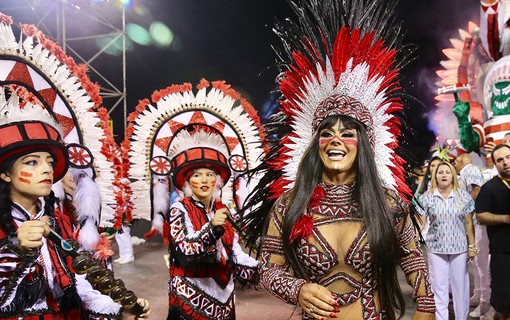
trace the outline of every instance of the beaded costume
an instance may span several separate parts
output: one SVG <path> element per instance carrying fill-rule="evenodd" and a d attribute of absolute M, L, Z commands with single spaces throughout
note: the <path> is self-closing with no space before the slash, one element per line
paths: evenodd
<path fill-rule="evenodd" d="M 177 308 L 175 315 L 179 314 L 178 309 L 184 310 L 187 317 L 182 314 L 182 319 L 235 319 L 234 296 L 234 278 L 241 283 L 247 283 L 254 282 L 257 277 L 257 262 L 244 253 L 239 244 L 239 237 L 228 223 L 221 231 L 213 229 L 209 222 L 215 210 L 226 207 L 217 200 L 207 213 L 203 204 L 190 198 L 186 198 L 172 206 L 169 217 L 170 227 L 170 242 L 175 244 L 171 249 L 169 293 L 169 301 L 170 309 Z"/>
<path fill-rule="evenodd" d="M 64 319 L 68 320 L 83 319 L 96 320 L 121 319 L 121 305 L 113 302 L 111 298 L 93 289 L 85 279 L 85 275 L 76 275 L 69 270 L 66 257 L 62 255 L 53 243 L 45 240 L 43 246 L 32 254 L 23 253 L 15 244 L 15 237 L 3 233 L 0 228 L 0 266 L 3 270 L 0 279 L 0 319 L 17 320 Z M 67 302 L 73 304 L 71 309 L 61 310 L 60 299 L 66 290 L 76 290 L 81 300 Z M 22 222 L 28 219 L 30 215 L 20 206 L 15 205 L 12 212 L 17 227 Z M 62 219 L 53 219 L 52 228 L 59 230 L 66 227 L 60 225 Z"/>
<path fill-rule="evenodd" d="M 275 296 L 285 301 L 302 307 L 304 319 L 321 316 L 330 310 L 312 302 L 320 298 L 315 293 L 327 290 L 333 294 L 339 311 L 334 310 L 335 306 L 321 298 L 322 304 L 326 303 L 335 311 L 328 316 L 344 319 L 397 319 L 396 310 L 403 310 L 402 304 L 397 301 L 400 290 L 396 281 L 396 268 L 399 264 L 413 289 L 413 298 L 422 317 L 433 318 L 435 305 L 422 252 L 415 242 L 416 237 L 407 201 L 411 192 L 404 179 L 404 161 L 397 152 L 400 127 L 398 112 L 403 109 L 402 90 L 398 79 L 400 70 L 410 58 L 413 50 L 401 44 L 401 33 L 395 17 L 396 2 L 359 0 L 341 1 L 326 0 L 294 1 L 288 0 L 298 20 L 287 19 L 276 24 L 275 31 L 284 44 L 277 51 L 282 68 L 278 81 L 282 95 L 280 112 L 266 126 L 272 147 L 257 170 L 265 174 L 247 202 L 248 209 L 242 219 L 248 238 L 248 245 L 259 253 L 261 284 Z M 335 185 L 324 182 L 325 175 L 335 180 Z M 374 229 L 384 230 L 384 236 L 376 235 Z M 346 147 L 349 139 L 356 142 Z M 306 294 L 300 294 L 306 284 Z"/>
<path fill-rule="evenodd" d="M 351 199 L 352 185 L 342 185 L 338 186 L 320 183 L 318 187 L 326 191 L 319 205 L 309 212 L 313 217 L 313 233 L 309 239 L 300 239 L 299 247 L 300 257 L 310 271 L 310 280 L 328 287 L 335 293 L 335 300 L 340 304 L 341 316 L 347 319 L 384 319 L 384 311 L 378 308 L 374 279 L 371 270 L 371 260 L 366 231 Z M 284 197 L 277 201 L 272 213 L 275 223 L 270 225 L 261 254 L 261 283 L 277 297 L 287 302 L 296 303 L 300 287 L 308 281 L 294 278 L 286 266 L 279 266 L 283 254 L 282 250 L 281 225 L 285 213 L 286 199 Z M 395 227 L 399 232 L 399 241 L 402 257 L 400 265 L 413 289 L 413 298 L 417 303 L 417 310 L 424 312 L 435 312 L 434 301 L 427 279 L 427 270 L 421 250 L 416 244 L 413 226 L 404 219 L 403 204 L 395 201 L 393 208 L 395 215 Z M 332 231 L 343 236 L 336 238 Z M 335 245 L 340 239 L 341 245 Z"/>

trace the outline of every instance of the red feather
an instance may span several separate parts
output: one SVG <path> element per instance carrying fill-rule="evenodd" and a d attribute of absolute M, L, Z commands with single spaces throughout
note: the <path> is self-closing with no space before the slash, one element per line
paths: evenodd
<path fill-rule="evenodd" d="M 307 238 L 312 234 L 313 226 L 313 220 L 312 216 L 305 214 L 303 214 L 296 222 L 293 227 L 291 234 L 289 238 L 289 242 L 291 243 L 296 239 Z"/>
<path fill-rule="evenodd" d="M 319 206 L 321 200 L 324 196 L 325 195 L 325 191 L 321 186 L 317 185 L 315 188 L 311 198 L 308 206 L 308 210 L 311 210 Z"/>

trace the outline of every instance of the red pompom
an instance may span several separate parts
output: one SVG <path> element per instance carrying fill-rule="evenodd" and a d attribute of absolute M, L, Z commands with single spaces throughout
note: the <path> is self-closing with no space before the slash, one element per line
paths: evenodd
<path fill-rule="evenodd" d="M 307 238 L 312 234 L 313 226 L 313 220 L 312 216 L 305 214 L 304 214 L 297 220 L 293 227 L 291 234 L 289 238 L 289 242 L 291 243 L 296 239 Z"/>

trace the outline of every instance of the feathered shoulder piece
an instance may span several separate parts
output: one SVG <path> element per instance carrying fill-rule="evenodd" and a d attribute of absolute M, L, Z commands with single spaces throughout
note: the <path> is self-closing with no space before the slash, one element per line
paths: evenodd
<path fill-rule="evenodd" d="M 106 109 L 102 107 L 102 100 L 99 94 L 99 87 L 91 81 L 87 75 L 87 67 L 76 63 L 73 58 L 65 54 L 61 47 L 47 37 L 33 25 L 25 24 L 19 24 L 20 36 L 18 40 L 15 35 L 12 24 L 12 18 L 0 12 L 0 82 L 1 90 L 19 95 L 21 109 L 27 105 L 36 105 L 43 108 L 61 126 L 63 139 L 66 145 L 75 144 L 82 145 L 89 149 L 94 158 L 94 165 L 97 177 L 96 181 L 100 187 L 103 200 L 109 203 L 115 203 L 115 194 L 112 188 L 112 182 L 116 179 L 113 161 L 104 150 L 109 149 L 114 142 L 112 132 L 109 126 L 109 118 Z M 70 157 L 77 162 L 84 161 L 87 156 L 81 153 L 74 153 L 70 151 Z"/>
<path fill-rule="evenodd" d="M 123 148 L 129 161 L 129 176 L 132 182 L 131 186 L 133 214 L 149 219 L 149 208 L 164 207 L 157 204 L 155 199 L 151 196 L 154 191 L 152 185 L 156 177 L 174 172 L 173 180 L 177 188 L 182 187 L 182 178 L 180 169 L 187 163 L 206 160 L 221 167 L 222 177 L 226 178 L 225 185 L 222 191 L 222 201 L 226 204 L 235 204 L 238 208 L 243 204 L 244 196 L 240 197 L 240 193 L 245 193 L 249 185 L 258 183 L 257 177 L 253 177 L 250 181 L 244 173 L 259 165 L 263 151 L 261 142 L 262 138 L 262 129 L 258 115 L 253 106 L 229 85 L 222 81 L 209 82 L 202 78 L 195 93 L 191 84 L 173 85 L 153 93 L 151 99 L 143 99 L 128 118 L 128 124 Z"/>
<path fill-rule="evenodd" d="M 397 153 L 400 121 L 396 114 L 404 108 L 401 99 L 404 93 L 399 80 L 400 69 L 410 61 L 414 47 L 403 46 L 400 24 L 396 22 L 396 7 L 399 1 L 375 0 L 300 0 L 296 1 L 288 0 L 297 18 L 277 22 L 274 29 L 283 44 L 275 49 L 281 66 L 281 72 L 278 78 L 282 98 L 280 112 L 267 127 L 272 136 L 278 138 L 266 159 L 264 181 L 250 199 L 250 205 L 256 208 L 246 221 L 246 230 L 254 232 L 251 242 L 255 242 L 260 230 L 261 220 L 265 215 L 256 211 L 271 208 L 271 201 L 293 186 L 297 169 L 303 154 L 320 122 L 330 115 L 342 115 L 352 117 L 365 125 L 372 147 L 380 180 L 385 188 L 395 191 L 403 198 L 408 198 L 411 192 L 404 179 L 403 159 Z"/>

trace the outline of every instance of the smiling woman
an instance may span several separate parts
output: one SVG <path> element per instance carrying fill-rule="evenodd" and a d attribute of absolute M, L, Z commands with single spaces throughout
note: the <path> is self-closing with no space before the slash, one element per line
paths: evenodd
<path fill-rule="evenodd" d="M 394 24 L 397 5 L 394 1 L 355 0 L 342 2 L 323 0 L 319 1 L 288 1 L 298 20 L 287 19 L 276 23 L 275 31 L 283 43 L 277 54 L 283 69 L 277 79 L 282 96 L 281 111 L 266 128 L 275 139 L 263 165 L 256 170 L 265 174 L 247 202 L 247 213 L 243 220 L 249 237 L 249 244 L 259 253 L 261 281 L 265 288 L 278 298 L 301 307 L 304 319 L 398 319 L 404 312 L 403 294 L 397 280 L 397 266 L 401 265 L 413 290 L 417 305 L 414 319 L 432 319 L 435 308 L 422 253 L 416 243 L 407 200 L 410 190 L 404 182 L 403 160 L 397 154 L 400 123 L 397 112 L 405 107 L 398 75 L 409 56 L 400 40 L 400 26 Z"/>

